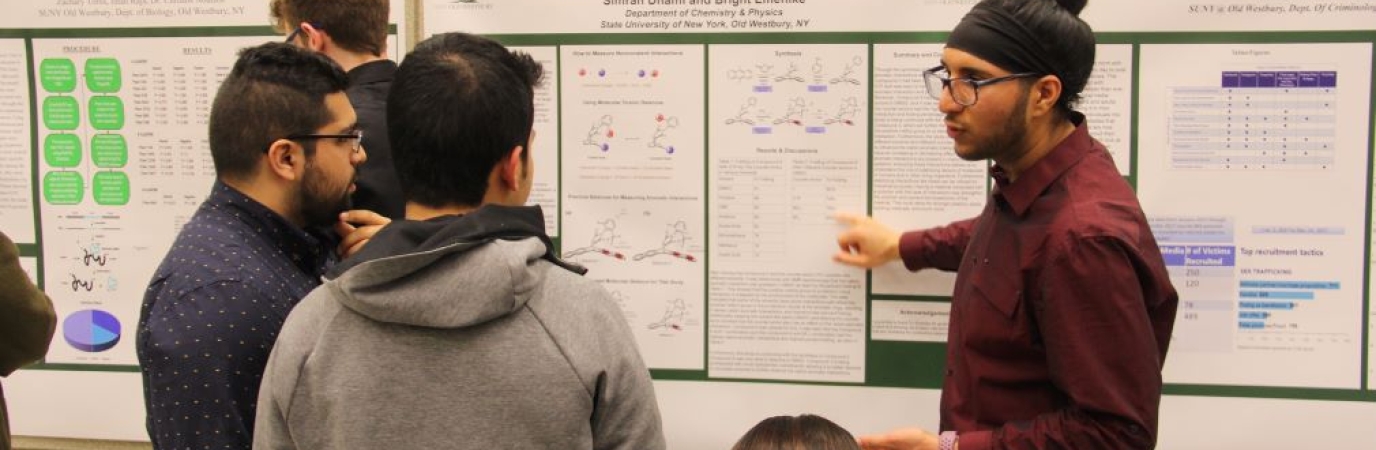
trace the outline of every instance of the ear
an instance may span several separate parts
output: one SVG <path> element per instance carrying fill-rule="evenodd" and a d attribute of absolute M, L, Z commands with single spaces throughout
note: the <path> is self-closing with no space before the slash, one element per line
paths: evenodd
<path fill-rule="evenodd" d="M 519 189 L 524 175 L 525 165 L 523 157 L 526 149 L 522 146 L 516 146 L 512 150 L 504 159 L 501 163 L 501 171 L 500 176 L 503 187 L 514 192 Z"/>
<path fill-rule="evenodd" d="M 307 22 L 302 22 L 300 26 L 302 30 L 302 36 L 300 39 L 304 39 L 306 48 L 316 52 L 323 52 L 327 46 L 329 37 L 320 29 Z"/>
<path fill-rule="evenodd" d="M 1059 77 L 1052 75 L 1048 75 L 1040 78 L 1033 85 L 1031 91 L 1032 96 L 1029 102 L 1030 114 L 1038 116 L 1047 114 L 1054 110 L 1063 90 L 1063 86 Z"/>
<path fill-rule="evenodd" d="M 266 170 L 277 178 L 292 181 L 299 180 L 302 176 L 306 164 L 304 152 L 300 144 L 286 139 L 278 139 L 270 145 L 266 155 Z"/>

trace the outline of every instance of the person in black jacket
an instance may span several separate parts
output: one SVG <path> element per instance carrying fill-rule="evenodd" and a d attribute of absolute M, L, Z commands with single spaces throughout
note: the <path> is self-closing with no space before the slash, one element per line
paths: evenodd
<path fill-rule="evenodd" d="M 352 202 L 354 208 L 373 211 L 394 220 L 403 218 L 405 204 L 397 177 L 388 136 L 386 116 L 386 102 L 397 64 L 386 57 L 389 5 L 388 0 L 272 0 L 271 13 L 278 31 L 287 35 L 288 42 L 322 54 L 336 62 L 347 72 L 350 81 L 346 93 L 358 117 L 360 129 L 364 132 L 362 144 L 368 153 L 368 162 L 360 167 Z"/>

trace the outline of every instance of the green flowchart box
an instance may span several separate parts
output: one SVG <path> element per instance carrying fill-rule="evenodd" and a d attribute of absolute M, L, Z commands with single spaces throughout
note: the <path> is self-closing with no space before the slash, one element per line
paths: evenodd
<path fill-rule="evenodd" d="M 122 168 L 128 163 L 128 143 L 122 134 L 97 134 L 91 138 L 91 148 L 92 160 L 97 168 Z"/>
<path fill-rule="evenodd" d="M 48 203 L 56 205 L 75 205 L 82 201 L 84 193 L 84 182 L 79 172 L 65 171 L 47 172 L 43 180 L 43 192 L 44 198 Z"/>
<path fill-rule="evenodd" d="M 67 131 L 75 130 L 80 124 L 79 102 L 73 97 L 58 96 L 45 98 L 43 102 L 42 111 L 44 125 L 50 130 Z"/>
<path fill-rule="evenodd" d="M 74 134 L 49 134 L 44 140 L 43 148 L 44 160 L 49 166 L 56 168 L 70 168 L 77 167 L 82 159 L 82 143 L 80 137 Z"/>
<path fill-rule="evenodd" d="M 72 59 L 60 58 L 51 58 L 40 61 L 39 72 L 40 83 L 45 91 L 53 93 L 70 93 L 74 91 L 77 81 L 76 67 Z"/>
<path fill-rule="evenodd" d="M 118 130 L 123 128 L 125 118 L 123 101 L 119 97 L 109 96 L 97 96 L 89 98 L 88 106 L 91 124 L 92 128 L 99 130 Z"/>
<path fill-rule="evenodd" d="M 109 58 L 93 58 L 87 60 L 85 64 L 85 79 L 87 87 L 92 93 L 117 93 L 121 88 L 122 84 L 121 67 L 117 59 Z"/>
<path fill-rule="evenodd" d="M 123 172 L 104 171 L 95 173 L 92 181 L 93 197 L 98 205 L 117 206 L 128 204 L 130 197 L 130 184 L 128 176 Z"/>

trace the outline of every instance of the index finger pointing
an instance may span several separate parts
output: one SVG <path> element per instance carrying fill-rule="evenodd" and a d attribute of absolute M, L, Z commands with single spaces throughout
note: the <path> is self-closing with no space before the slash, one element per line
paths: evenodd
<path fill-rule="evenodd" d="M 847 212 L 839 211 L 834 213 L 833 217 L 835 218 L 838 223 L 849 226 L 855 225 L 863 216 Z"/>

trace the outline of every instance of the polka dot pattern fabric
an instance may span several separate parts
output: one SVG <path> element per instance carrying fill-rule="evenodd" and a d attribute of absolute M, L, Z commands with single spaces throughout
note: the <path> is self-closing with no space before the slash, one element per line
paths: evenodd
<path fill-rule="evenodd" d="M 225 184 L 216 182 L 209 197 L 180 232 L 146 290 L 137 331 L 137 351 L 143 378 L 148 431 L 156 449 L 248 449 L 251 445 L 259 385 L 271 348 L 290 309 L 320 283 L 320 276 L 336 261 L 328 238 L 302 230 L 268 208 Z"/>

